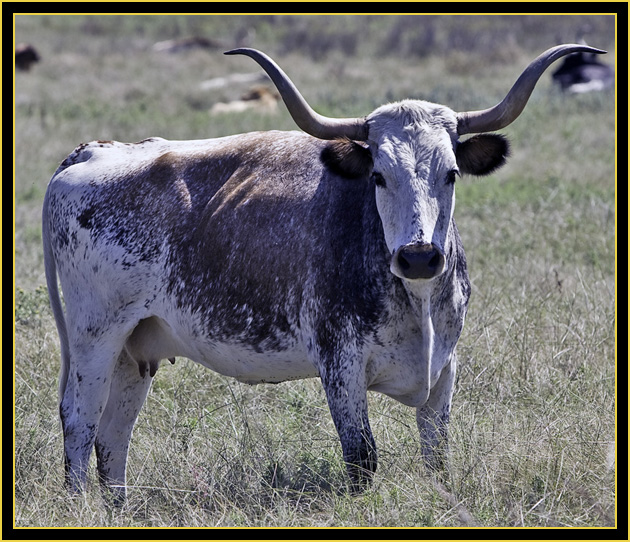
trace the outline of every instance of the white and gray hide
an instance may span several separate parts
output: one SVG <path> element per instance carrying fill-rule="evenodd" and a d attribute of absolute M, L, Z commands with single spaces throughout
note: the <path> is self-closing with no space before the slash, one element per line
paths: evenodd
<path fill-rule="evenodd" d="M 463 326 L 471 290 L 464 251 L 453 217 L 456 179 L 462 175 L 486 175 L 503 165 L 509 152 L 506 138 L 489 132 L 506 127 L 520 115 L 538 79 L 552 62 L 572 52 L 604 52 L 582 45 L 556 45 L 532 61 L 501 103 L 487 110 L 458 113 L 444 106 L 414 99 L 383 105 L 364 118 L 332 119 L 315 113 L 283 71 L 265 54 L 248 48 L 228 52 L 252 57 L 269 74 L 301 132 L 257 132 L 206 140 L 174 141 L 153 137 L 134 144 L 100 140 L 81 144 L 62 162 L 49 183 L 43 207 L 43 239 L 47 284 L 61 342 L 60 409 L 64 441 L 66 478 L 71 493 L 84 489 L 89 458 L 95 447 L 100 481 L 123 503 L 127 455 L 132 429 L 161 360 L 184 356 L 224 375 L 252 384 L 320 377 L 339 437 L 353 493 L 368 486 L 377 468 L 377 451 L 368 420 L 367 391 L 378 391 L 415 409 L 425 464 L 436 475 L 445 469 L 447 429 L 456 369 L 455 348 Z M 58 281 L 66 301 L 63 310 Z"/>

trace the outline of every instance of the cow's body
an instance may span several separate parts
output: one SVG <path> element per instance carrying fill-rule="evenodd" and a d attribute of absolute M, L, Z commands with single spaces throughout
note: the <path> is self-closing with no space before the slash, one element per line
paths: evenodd
<path fill-rule="evenodd" d="M 504 107 L 459 115 L 444 106 L 411 100 L 380 107 L 365 119 L 331 120 L 310 113 L 275 64 L 259 52 L 247 50 L 272 77 L 298 124 L 315 137 L 298 132 L 261 132 L 200 141 L 170 141 L 154 138 L 137 143 L 97 142 L 81 145 L 63 162 L 51 180 L 43 207 L 43 237 L 47 280 L 61 341 L 60 414 L 63 421 L 68 482 L 76 491 L 82 487 L 91 450 L 95 445 L 101 480 L 124 496 L 126 457 L 132 429 L 160 360 L 185 356 L 223 374 L 251 384 L 320 376 L 354 487 L 361 488 L 376 470 L 376 449 L 368 421 L 366 391 L 379 391 L 415 408 L 426 465 L 434 471 L 442 468 L 455 372 L 455 347 L 463 326 L 470 290 L 463 247 L 453 219 L 455 176 L 460 172 L 483 175 L 502 165 L 508 152 L 504 137 L 484 134 L 459 143 L 458 134 L 486 131 L 513 121 L 514 113 Z M 534 79 L 569 46 L 549 50 Z M 57 288 L 57 273 L 65 296 L 65 318 Z"/>
<path fill-rule="evenodd" d="M 72 350 L 90 351 L 80 371 L 87 373 L 94 364 L 92 379 L 111 379 L 113 364 L 105 364 L 96 351 L 121 352 L 119 364 L 128 363 L 139 388 L 149 384 L 150 375 L 141 376 L 143 366 L 174 356 L 185 356 L 218 372 L 251 384 L 321 376 L 338 379 L 340 372 L 361 383 L 361 396 L 367 388 L 385 393 L 410 406 L 422 406 L 450 360 L 461 330 L 469 291 L 464 255 L 455 227 L 446 249 L 452 266 L 435 285 L 412 301 L 423 308 L 424 322 L 415 317 L 409 294 L 389 269 L 389 257 L 375 203 L 374 188 L 367 178 L 348 178 L 330 171 L 320 158 L 328 143 L 299 132 L 251 134 L 201 141 L 172 142 L 157 138 L 134 144 L 95 142 L 80 147 L 60 166 L 48 189 L 46 206 L 50 222 L 50 240 L 66 302 L 66 322 Z M 108 401 L 105 387 L 100 402 L 92 393 L 82 411 Z M 71 419 L 75 401 L 61 401 L 64 421 Z M 109 401 L 116 400 L 116 388 L 111 388 Z M 349 350 L 342 360 L 335 357 L 343 349 Z M 130 402 L 129 407 L 135 412 L 140 406 Z"/>
<path fill-rule="evenodd" d="M 431 359 L 418 360 L 422 335 L 410 306 L 409 294 L 389 270 L 389 258 L 369 179 L 348 179 L 330 172 L 318 157 L 327 143 L 301 133 L 276 132 L 201 141 L 173 142 L 155 138 L 134 145 L 99 141 L 80 148 L 55 175 L 48 194 L 48 205 L 55 224 L 51 239 L 69 311 L 66 319 L 76 337 L 103 335 L 105 327 L 120 326 L 122 337 L 127 337 L 142 320 L 153 318 L 157 327 L 142 326 L 127 343 L 127 350 L 138 362 L 185 356 L 225 375 L 250 383 L 274 382 L 318 376 L 323 369 L 313 347 L 333 347 L 353 336 L 365 353 L 363 363 L 368 385 L 414 407 L 424 403 L 452 350 L 461 330 L 469 288 L 463 250 L 455 228 L 447 251 L 452 268 L 426 293 L 431 322 L 440 329 L 439 362 L 431 366 Z M 237 146 L 246 153 L 225 161 L 223 174 L 216 177 L 196 174 Z M 111 174 L 131 160 L 137 165 L 119 177 Z M 291 166 L 294 176 L 284 176 L 280 167 Z M 159 347 L 155 338 L 141 337 L 155 332 L 161 336 Z M 90 178 L 81 178 L 88 165 Z M 407 351 L 400 352 L 400 344 L 408 345 Z M 265 160 L 273 152 L 275 161 Z"/>

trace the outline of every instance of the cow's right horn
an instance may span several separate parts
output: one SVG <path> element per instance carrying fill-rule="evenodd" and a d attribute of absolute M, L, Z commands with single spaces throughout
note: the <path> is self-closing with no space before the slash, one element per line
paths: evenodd
<path fill-rule="evenodd" d="M 326 117 L 317 113 L 311 108 L 293 83 L 280 67 L 267 55 L 255 49 L 247 48 L 238 48 L 224 53 L 228 55 L 239 54 L 247 55 L 256 61 L 267 73 L 274 83 L 286 105 L 289 112 L 298 126 L 307 133 L 317 138 L 329 140 L 344 137 L 355 140 L 367 140 L 367 126 L 364 118 L 344 119 L 338 119 Z"/>
<path fill-rule="evenodd" d="M 606 51 L 578 44 L 570 44 L 566 45 L 560 45 L 549 49 L 536 58 L 522 73 L 505 98 L 498 104 L 487 110 L 458 113 L 458 131 L 460 135 L 471 133 L 482 133 L 500 129 L 512 123 L 522 112 L 537 82 L 546 69 L 556 60 L 568 54 L 579 52 L 584 52 L 600 54 L 606 53 Z"/>

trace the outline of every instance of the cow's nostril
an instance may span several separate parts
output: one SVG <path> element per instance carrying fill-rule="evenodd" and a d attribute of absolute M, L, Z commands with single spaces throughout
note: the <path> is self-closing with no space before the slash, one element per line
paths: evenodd
<path fill-rule="evenodd" d="M 439 275 L 444 268 L 445 258 L 441 250 L 432 244 L 424 244 L 415 243 L 406 245 L 397 250 L 394 256 L 396 265 L 403 277 L 409 279 L 430 279 Z"/>
<path fill-rule="evenodd" d="M 433 268 L 437 268 L 440 264 L 440 259 L 441 261 L 440 255 L 436 250 L 436 253 L 431 259 L 429 262 L 429 267 Z"/>
<path fill-rule="evenodd" d="M 398 262 L 400 267 L 403 271 L 410 269 L 411 265 L 403 253 L 400 253 L 398 258 Z"/>

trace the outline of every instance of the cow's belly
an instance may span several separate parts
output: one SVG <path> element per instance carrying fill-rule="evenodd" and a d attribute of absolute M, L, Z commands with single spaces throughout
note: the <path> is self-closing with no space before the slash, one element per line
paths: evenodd
<path fill-rule="evenodd" d="M 319 376 L 318 370 L 306 357 L 300 349 L 290 349 L 277 352 L 257 352 L 248 347 L 236 344 L 215 344 L 202 349 L 198 354 L 194 353 L 187 357 L 220 374 L 231 377 L 248 384 L 269 383 L 277 383 L 289 380 L 294 380 Z"/>
<path fill-rule="evenodd" d="M 285 381 L 319 376 L 319 372 L 309 360 L 297 340 L 288 337 L 283 341 L 275 338 L 276 349 L 255 347 L 239 341 L 234 337 L 221 340 L 203 335 L 198 329 L 187 329 L 177 326 L 174 321 L 169 322 L 162 318 L 153 316 L 141 320 L 127 339 L 125 346 L 127 353 L 139 364 L 154 364 L 160 360 L 177 356 L 186 357 L 223 375 L 233 377 L 240 381 L 252 384 L 267 382 L 274 383 Z"/>

